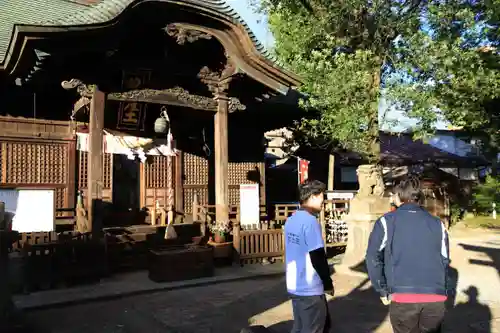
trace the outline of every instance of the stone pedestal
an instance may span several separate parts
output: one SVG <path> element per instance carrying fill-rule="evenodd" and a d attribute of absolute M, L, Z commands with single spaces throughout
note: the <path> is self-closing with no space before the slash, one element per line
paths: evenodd
<path fill-rule="evenodd" d="M 381 174 L 375 166 L 361 166 L 358 170 L 358 175 L 360 186 L 360 190 L 354 199 L 351 201 L 349 214 L 345 218 L 348 225 L 348 239 L 347 246 L 344 258 L 341 264 L 335 267 L 335 270 L 340 273 L 366 276 L 365 258 L 370 234 L 377 219 L 386 213 L 390 211 L 390 203 L 389 198 L 384 196 L 383 182 L 381 182 Z"/>

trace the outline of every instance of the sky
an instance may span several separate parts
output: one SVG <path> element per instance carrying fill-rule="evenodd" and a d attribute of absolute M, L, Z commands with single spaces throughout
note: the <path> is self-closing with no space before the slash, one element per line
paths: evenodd
<path fill-rule="evenodd" d="M 265 16 L 261 14 L 255 13 L 254 9 L 250 5 L 250 0 L 226 0 L 227 3 L 235 9 L 249 26 L 255 35 L 262 44 L 268 48 L 272 48 L 274 40 L 270 31 L 267 25 L 267 21 Z M 382 129 L 383 130 L 389 130 L 395 132 L 401 132 L 416 125 L 416 121 L 406 117 L 402 112 L 392 108 L 388 110 L 384 101 L 381 101 L 379 109 L 379 117 Z M 436 129 L 447 129 L 449 124 L 440 120 L 436 125 Z M 384 117 L 387 121 L 383 121 Z M 397 125 L 393 124 L 397 121 Z"/>
<path fill-rule="evenodd" d="M 250 5 L 250 0 L 226 0 L 226 2 L 236 10 L 249 26 L 252 30 L 252 31 L 262 44 L 263 44 L 267 47 L 272 47 L 273 40 L 272 35 L 269 30 L 267 26 L 267 21 L 265 16 L 260 14 L 255 13 L 254 9 Z"/>

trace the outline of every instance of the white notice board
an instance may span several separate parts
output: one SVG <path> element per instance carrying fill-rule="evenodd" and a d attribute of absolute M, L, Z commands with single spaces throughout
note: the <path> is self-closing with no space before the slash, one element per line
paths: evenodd
<path fill-rule="evenodd" d="M 53 189 L 0 189 L 0 201 L 5 202 L 5 210 L 12 219 L 12 229 L 21 233 L 34 232 L 47 232 L 54 231 L 55 207 L 55 194 Z"/>
<path fill-rule="evenodd" d="M 243 229 L 255 229 L 258 227 L 260 219 L 260 211 L 259 188 L 259 184 L 240 184 L 240 223 Z"/>

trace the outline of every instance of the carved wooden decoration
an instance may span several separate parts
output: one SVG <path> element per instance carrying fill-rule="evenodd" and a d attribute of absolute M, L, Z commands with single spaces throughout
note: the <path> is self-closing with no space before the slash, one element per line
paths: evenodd
<path fill-rule="evenodd" d="M 231 113 L 238 111 L 242 111 L 246 110 L 246 106 L 239 101 L 240 100 L 234 97 L 231 97 L 229 100 L 228 112 Z"/>
<path fill-rule="evenodd" d="M 175 87 L 173 88 L 160 90 L 150 89 L 142 89 L 132 90 L 121 93 L 112 93 L 108 94 L 108 99 L 113 100 L 133 101 L 142 102 L 149 102 L 163 104 L 169 104 L 194 108 L 203 110 L 216 111 L 217 109 L 217 102 L 208 97 L 195 95 L 191 94 L 186 90 L 180 87 Z"/>
<path fill-rule="evenodd" d="M 187 42 L 192 43 L 200 39 L 210 40 L 212 37 L 211 35 L 197 30 L 189 29 L 179 26 L 174 23 L 168 25 L 164 28 L 165 32 L 170 36 L 175 38 L 178 45 L 183 45 Z"/>
<path fill-rule="evenodd" d="M 78 79 L 73 78 L 68 81 L 62 81 L 61 85 L 63 89 L 68 90 L 76 89 L 79 94 L 83 97 L 91 98 L 94 91 L 96 87 L 95 85 L 86 84 L 80 80 Z"/>
<path fill-rule="evenodd" d="M 206 85 L 216 98 L 221 97 L 225 97 L 226 93 L 229 88 L 229 85 L 233 76 L 239 73 L 235 65 L 228 59 L 227 63 L 225 65 L 224 69 L 220 72 L 212 71 L 206 66 L 202 68 L 198 74 L 198 78 Z"/>

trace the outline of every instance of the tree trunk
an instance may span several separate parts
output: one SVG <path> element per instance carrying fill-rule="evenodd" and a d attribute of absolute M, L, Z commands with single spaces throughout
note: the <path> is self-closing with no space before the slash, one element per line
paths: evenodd
<path fill-rule="evenodd" d="M 379 109 L 381 77 L 380 73 L 382 64 L 373 70 L 372 79 L 370 91 L 371 98 L 374 100 L 374 106 L 372 110 L 370 110 L 368 126 L 367 132 L 368 140 L 370 144 L 370 150 L 368 158 L 368 162 L 373 163 L 380 163 L 380 139 L 379 130 L 380 132 L 378 109 Z"/>

